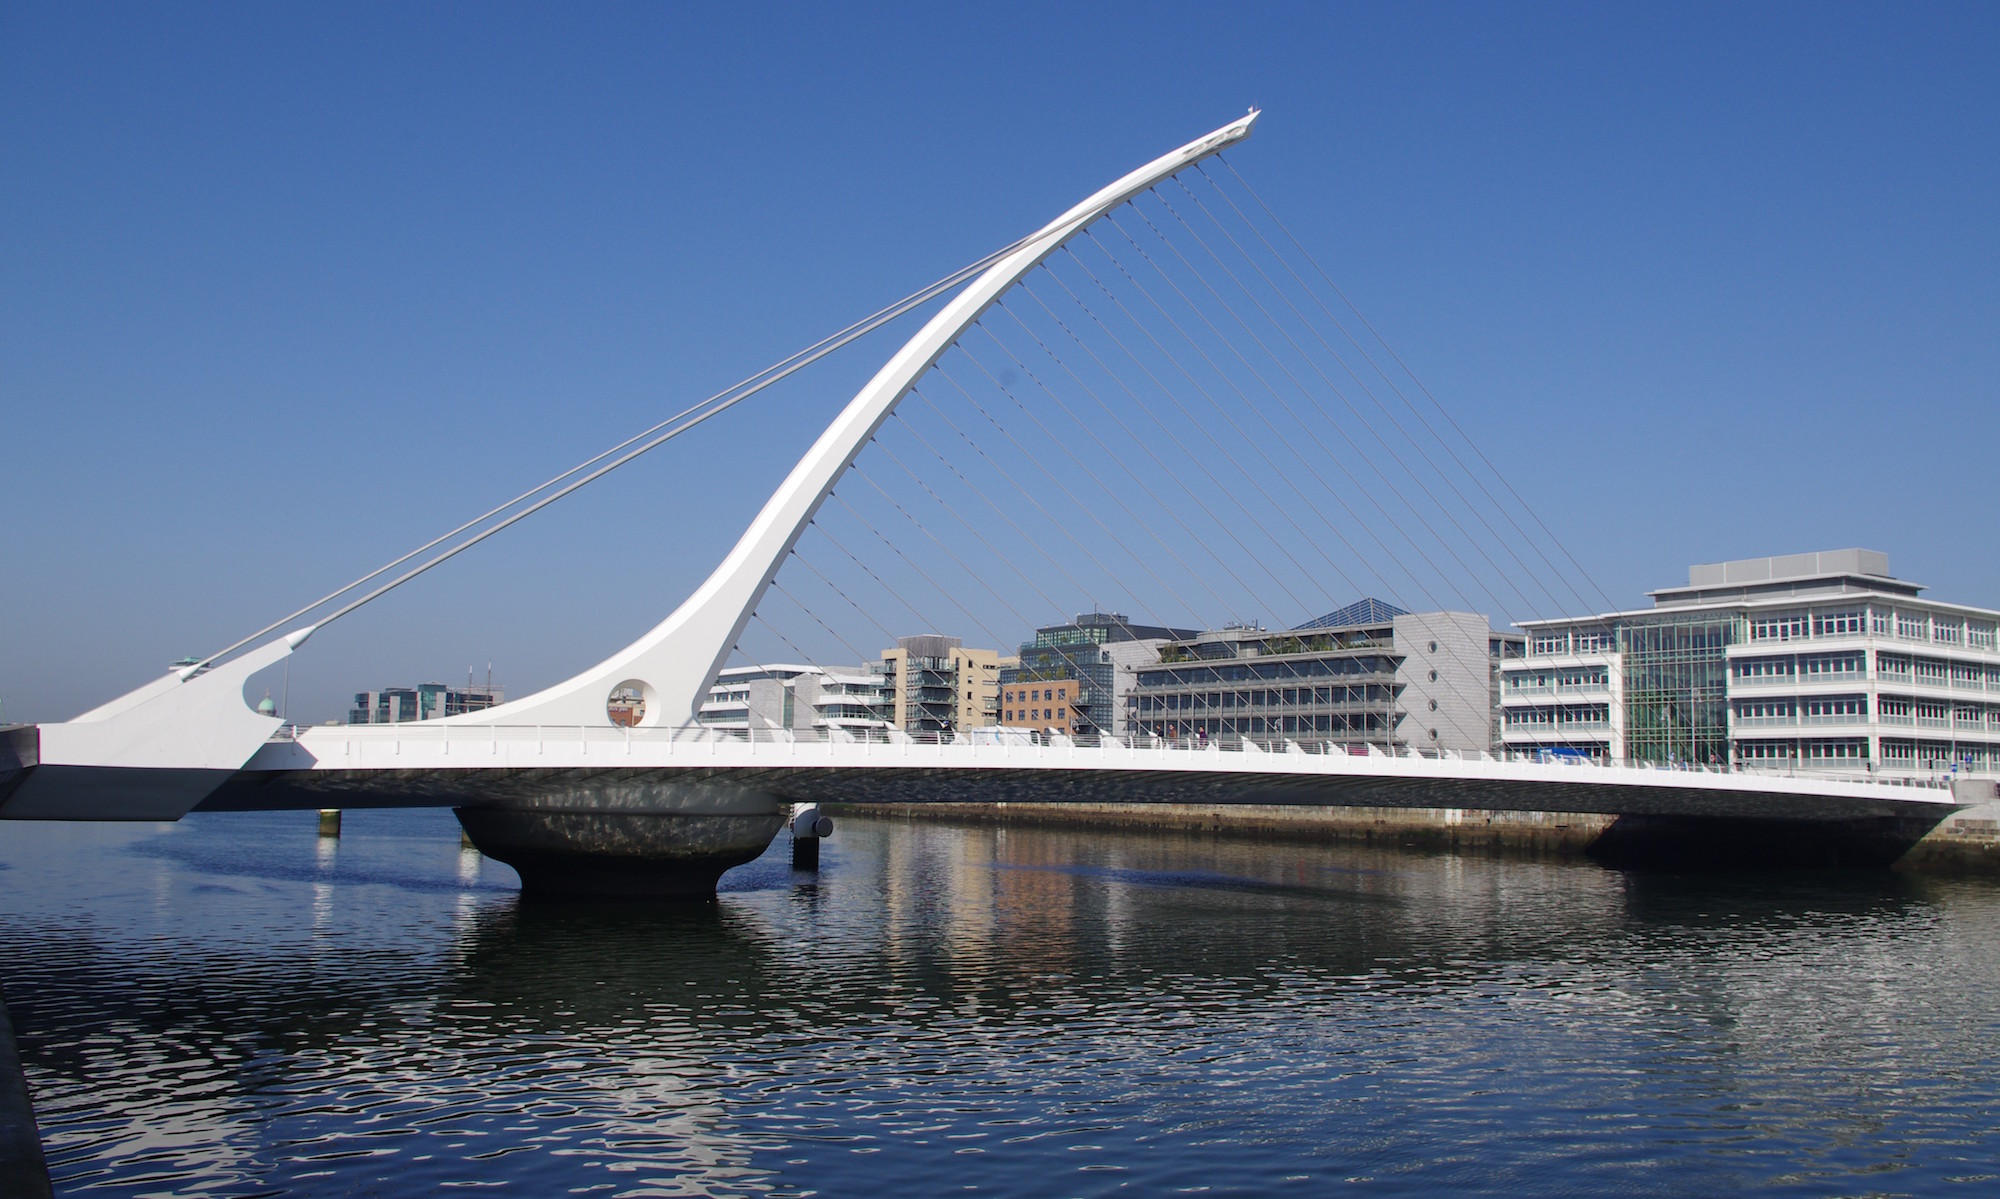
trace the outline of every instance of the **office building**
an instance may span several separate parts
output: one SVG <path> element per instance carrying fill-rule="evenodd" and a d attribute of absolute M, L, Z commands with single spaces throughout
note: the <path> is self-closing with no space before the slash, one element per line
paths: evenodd
<path fill-rule="evenodd" d="M 1127 702 L 1134 731 L 1164 737 L 1246 737 L 1339 743 L 1355 751 L 1485 754 L 1492 749 L 1495 665 L 1517 649 L 1519 635 L 1494 632 L 1483 615 L 1445 612 L 1413 614 L 1376 599 L 1365 599 L 1293 629 L 1274 632 L 1255 626 L 1226 627 L 1171 642 L 1161 648 L 1158 665 L 1139 669 Z"/>
<path fill-rule="evenodd" d="M 383 724 L 434 719 L 483 710 L 504 703 L 504 689 L 489 683 L 483 686 L 468 684 L 462 688 L 431 682 L 410 687 L 395 687 L 355 693 L 347 724 Z"/>
<path fill-rule="evenodd" d="M 2000 611 L 1923 599 L 1921 585 L 1892 577 L 1886 553 L 1849 549 L 1691 566 L 1687 586 L 1653 590 L 1649 609 L 1522 623 L 1528 634 L 1527 655 L 1502 669 L 1503 740 L 1510 755 L 1572 754 L 1617 764 L 1689 764 L 1893 773 L 1993 772 L 2000 761 Z"/>
<path fill-rule="evenodd" d="M 1125 699 L 1141 667 L 1156 664 L 1160 648 L 1172 641 L 1194 637 L 1199 630 L 1133 624 L 1124 614 L 1094 612 L 1079 614 L 1072 623 L 1038 629 L 1032 642 L 1021 644 L 1015 665 L 1001 670 L 999 724 L 1015 727 L 1059 730 L 1070 734 L 1107 733 L 1123 737 L 1129 729 Z"/>

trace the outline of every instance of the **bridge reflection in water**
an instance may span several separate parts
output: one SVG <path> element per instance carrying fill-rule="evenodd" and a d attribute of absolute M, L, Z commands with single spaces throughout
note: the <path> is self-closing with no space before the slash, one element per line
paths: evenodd
<path fill-rule="evenodd" d="M 1358 1178 L 1405 1190 L 1705 1192 L 1865 1174 L 1923 1192 L 2000 1149 L 1984 1107 L 2000 1076 L 1977 1052 L 2000 961 L 1989 936 L 2000 890 L 1888 875 L 1663 877 L 1576 865 L 1150 835 L 847 822 L 813 883 L 770 857 L 726 877 L 717 904 L 684 910 L 520 903 L 503 868 L 461 856 L 442 812 L 356 813 L 329 853 L 303 816 L 196 816 L 174 827 L 10 825 L 0 846 L 0 938 L 9 995 L 59 1187 L 110 1192 L 337 1194 L 505 1183 L 535 1194 L 599 1187 L 667 1193 L 1033 1191 L 1232 1184 L 1258 1192 Z"/>

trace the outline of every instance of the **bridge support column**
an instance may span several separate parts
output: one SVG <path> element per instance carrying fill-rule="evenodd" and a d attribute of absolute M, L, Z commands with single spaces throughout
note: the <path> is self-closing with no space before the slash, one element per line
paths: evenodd
<path fill-rule="evenodd" d="M 780 815 L 689 815 L 677 813 L 526 811 L 480 808 L 454 809 L 466 835 L 479 853 L 513 867 L 520 876 L 524 895 L 537 897 L 712 898 L 720 875 L 730 868 L 754 860 L 764 852 L 783 823 Z"/>
<path fill-rule="evenodd" d="M 663 783 L 633 778 L 601 778 L 563 782 L 549 780 L 523 787 L 529 794 L 513 800 L 454 808 L 466 838 L 482 854 L 516 869 L 526 896 L 711 898 L 721 873 L 761 856 L 785 822 L 786 806 L 755 788 L 698 781 Z"/>

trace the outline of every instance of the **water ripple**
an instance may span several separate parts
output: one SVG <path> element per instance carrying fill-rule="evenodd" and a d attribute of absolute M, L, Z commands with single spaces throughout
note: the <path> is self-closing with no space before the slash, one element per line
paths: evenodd
<path fill-rule="evenodd" d="M 0 965 L 59 1190 L 67 1195 L 409 1195 L 447 1187 L 610 1195 L 1293 1192 L 1696 1195 L 1748 1190 L 1818 1195 L 1979 1193 L 2000 1177 L 2000 951 L 1996 888 L 1868 875 L 1684 879 L 1570 866 L 1184 838 L 844 822 L 818 877 L 792 875 L 779 851 L 729 876 L 717 904 L 692 910 L 522 905 L 510 871 L 461 852 L 447 813 L 350 813 L 338 844 L 317 840 L 310 816 L 202 815 L 174 826 L 0 827 Z"/>

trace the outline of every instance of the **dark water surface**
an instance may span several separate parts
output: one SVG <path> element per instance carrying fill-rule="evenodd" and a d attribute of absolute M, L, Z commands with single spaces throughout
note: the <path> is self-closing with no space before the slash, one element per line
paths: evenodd
<path fill-rule="evenodd" d="M 173 826 L 0 825 L 0 971 L 60 1193 L 130 1195 L 390 1195 L 489 1187 L 530 1195 L 1283 1193 L 2000 1194 L 2000 887 L 1879 875 L 1689 878 L 1511 861 L 1109 833 L 968 829 L 843 819 L 819 877 L 792 875 L 781 852 L 731 874 L 713 908 L 672 911 L 522 904 L 511 871 L 462 851 L 448 813 L 350 813 L 340 842 L 318 840 L 312 814 L 200 815 Z"/>

